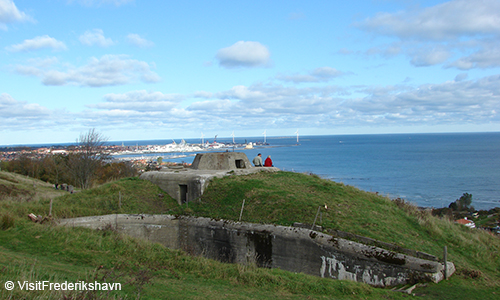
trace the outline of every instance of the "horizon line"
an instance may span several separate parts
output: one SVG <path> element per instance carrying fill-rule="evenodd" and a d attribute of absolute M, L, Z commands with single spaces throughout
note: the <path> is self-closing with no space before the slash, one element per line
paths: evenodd
<path fill-rule="evenodd" d="M 500 133 L 500 131 L 480 131 L 448 132 L 445 131 L 441 132 L 418 132 L 396 133 L 353 133 L 331 134 L 305 134 L 300 137 L 319 136 L 342 136 L 365 135 L 405 135 L 403 134 L 413 135 L 430 134 L 428 135 L 437 134 L 467 134 L 496 133 Z M 57 145 L 70 145 L 77 144 L 77 142 L 48 142 L 46 143 L 20 144 L 16 144 L 0 145 L 0 148 L 19 147 L 27 147 Z M 113 143 L 118 143 L 138 141 L 155 141 L 176 140 L 173 138 L 165 138 L 163 139 L 143 139 L 121 140 L 105 141 L 106 144 Z M 297 136 L 295 132 L 293 135 L 288 135 L 266 136 L 266 139 L 287 138 L 291 138 L 295 139 Z M 236 136 L 234 138 L 263 138 L 260 136 L 246 136 L 236 137 Z M 176 138 L 183 140 L 193 140 L 202 139 L 199 137 L 191 138 L 189 137 L 187 138 Z M 217 134 L 217 138 L 222 139 L 233 139 L 232 136 L 224 137 L 219 137 Z"/>

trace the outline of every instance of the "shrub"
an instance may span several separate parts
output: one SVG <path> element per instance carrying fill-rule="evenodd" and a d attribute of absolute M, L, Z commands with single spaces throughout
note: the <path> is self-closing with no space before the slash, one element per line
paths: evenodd
<path fill-rule="evenodd" d="M 449 208 L 453 210 L 454 211 L 474 211 L 474 209 L 471 205 L 472 201 L 472 194 L 466 193 L 464 193 L 461 197 L 454 202 L 450 203 Z"/>
<path fill-rule="evenodd" d="M 14 218 L 11 216 L 7 214 L 3 214 L 1 219 L 0 222 L 0 227 L 2 230 L 6 230 L 14 226 Z"/>

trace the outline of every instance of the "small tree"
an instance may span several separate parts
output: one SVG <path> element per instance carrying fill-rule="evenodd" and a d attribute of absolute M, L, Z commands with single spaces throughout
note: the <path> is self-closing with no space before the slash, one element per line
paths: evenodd
<path fill-rule="evenodd" d="M 471 205 L 472 201 L 472 195 L 468 193 L 464 193 L 457 201 L 462 208 L 467 209 Z"/>
<path fill-rule="evenodd" d="M 83 189 L 87 189 L 91 187 L 97 170 L 101 165 L 103 161 L 107 159 L 110 155 L 105 152 L 105 148 L 104 146 L 107 140 L 108 139 L 94 129 L 90 129 L 87 133 L 81 134 L 79 139 L 77 139 L 77 148 L 74 153 L 70 154 L 68 158 L 68 167 L 71 174 L 73 175 L 76 185 Z"/>
<path fill-rule="evenodd" d="M 455 211 L 472 210 L 474 209 L 472 208 L 474 207 L 470 206 L 472 202 L 472 194 L 466 193 L 464 193 L 461 197 L 454 202 L 450 203 L 449 208 Z"/>

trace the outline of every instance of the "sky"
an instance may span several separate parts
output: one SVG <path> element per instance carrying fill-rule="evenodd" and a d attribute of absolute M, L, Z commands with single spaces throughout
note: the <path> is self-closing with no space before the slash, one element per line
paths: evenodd
<path fill-rule="evenodd" d="M 120 141 L 192 138 L 239 137 L 292 136 L 298 131 L 302 135 L 500 131 L 500 0 L 415 1 L 411 0 L 336 1 L 296 0 L 209 1 L 97 0 L 0 0 L 0 145 L 8 145 L 75 142 L 82 134 L 94 128 L 110 141 Z"/>

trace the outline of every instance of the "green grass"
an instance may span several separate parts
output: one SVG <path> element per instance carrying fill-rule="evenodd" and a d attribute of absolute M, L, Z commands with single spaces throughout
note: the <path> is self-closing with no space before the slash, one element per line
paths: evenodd
<path fill-rule="evenodd" d="M 83 216 L 100 215 L 116 213 L 158 213 L 156 214 L 168 213 L 178 208 L 177 202 L 156 186 L 149 182 L 141 180 L 137 178 L 126 178 L 114 182 L 105 184 L 97 188 L 78 192 L 73 194 L 63 191 L 55 190 L 51 184 L 43 190 L 40 188 L 34 193 L 33 200 L 22 197 L 17 199 L 3 198 L 2 204 L 3 208 L 11 214 L 17 217 L 24 217 L 31 213 L 45 216 L 49 214 L 50 210 L 50 203 L 52 199 L 52 216 L 55 218 L 67 218 Z M 15 187 L 20 190 L 24 188 L 21 184 Z M 0 188 L 2 183 L 0 180 Z"/>
<path fill-rule="evenodd" d="M 126 178 L 114 182 L 105 184 L 98 188 L 84 191 L 71 195 L 66 195 L 60 198 L 54 203 L 55 207 L 54 212 L 58 218 L 65 218 L 81 216 L 99 215 L 115 213 L 154 213 L 159 214 L 168 213 L 174 209 L 178 208 L 177 202 L 156 186 L 149 182 L 141 180 L 137 178 Z"/>
<path fill-rule="evenodd" d="M 261 269 L 251 265 L 247 266 L 225 264 L 199 257 L 191 257 L 180 251 L 170 250 L 162 246 L 131 238 L 112 231 L 97 231 L 81 228 L 71 228 L 36 224 L 20 220 L 16 226 L 0 232 L 0 270 L 0 285 L 9 280 L 31 281 L 74 282 L 82 280 L 89 282 L 121 282 L 124 290 L 120 292 L 106 293 L 92 293 L 92 297 L 106 299 L 110 297 L 133 298 L 140 294 L 142 299 L 166 298 L 171 299 L 206 299 L 208 295 L 230 299 L 268 299 L 274 297 L 293 299 L 301 299 L 306 295 L 315 299 L 329 299 L 331 294 L 340 299 L 349 299 L 354 295 L 363 295 L 370 299 L 385 297 L 399 300 L 399 296 L 387 290 L 374 289 L 366 285 L 352 282 L 334 281 L 301 274 L 294 274 L 278 270 Z M 16 289 L 12 294 L 2 288 L 0 294 L 1 299 L 14 299 L 38 297 L 42 298 L 59 299 L 64 296 L 61 292 L 23 291 Z M 80 300 L 81 293 L 73 292 L 70 296 Z"/>
<path fill-rule="evenodd" d="M 73 194 L 59 193 L 49 186 L 42 191 L 42 183 L 36 183 L 38 190 L 28 199 L 22 191 L 29 192 L 33 184 L 23 185 L 25 179 L 0 171 L 0 186 L 11 185 L 20 190 L 19 197 L 2 197 L 0 203 L 0 299 L 110 299 L 135 299 L 138 295 L 142 299 L 205 299 L 210 298 L 233 299 L 404 299 L 409 295 L 349 281 L 338 281 L 278 270 L 260 269 L 252 265 L 246 266 L 225 264 L 199 257 L 190 257 L 179 251 L 170 250 L 158 245 L 124 236 L 110 230 L 96 231 L 80 228 L 67 228 L 55 226 L 50 223 L 36 224 L 27 219 L 27 213 L 46 216 L 52 198 L 54 217 L 61 218 L 114 213 L 158 213 L 181 214 L 238 220 L 243 199 L 245 203 L 242 221 L 290 225 L 296 222 L 312 224 L 320 205 L 321 214 L 316 223 L 326 229 L 342 230 L 432 254 L 441 257 L 444 245 L 448 246 L 448 259 L 456 264 L 458 271 L 449 280 L 418 287 L 413 292 L 428 299 L 497 299 L 500 294 L 500 239 L 478 230 L 473 230 L 430 215 L 404 203 L 396 203 L 386 198 L 314 176 L 287 172 L 267 173 L 229 177 L 214 180 L 204 194 L 200 202 L 192 202 L 181 207 L 171 198 L 149 182 L 131 178 L 109 183 L 94 189 Z M 8 292 L 2 287 L 6 280 L 90 281 L 95 279 L 121 282 L 124 288 L 123 292 L 103 293 L 73 293 L 25 291 Z"/>
<path fill-rule="evenodd" d="M 470 288 L 471 293 L 465 293 L 472 299 L 494 297 L 493 291 L 500 295 L 500 238 L 479 230 L 472 230 L 444 219 L 433 217 L 429 212 L 420 210 L 406 203 L 398 203 L 376 194 L 365 192 L 350 186 L 322 179 L 317 176 L 286 172 L 279 172 L 274 174 L 262 173 L 245 176 L 232 177 L 214 180 L 213 184 L 206 190 L 200 202 L 189 203 L 189 211 L 191 215 L 238 220 L 244 198 L 245 203 L 242 221 L 288 225 L 298 222 L 309 224 L 313 224 L 319 206 L 321 209 L 321 216 L 315 223 L 326 229 L 341 230 L 391 243 L 407 248 L 425 252 L 442 258 L 444 245 L 448 250 L 448 260 L 454 262 L 458 270 L 458 275 L 452 279 L 457 280 L 464 286 L 464 292 Z M 432 286 L 436 290 L 448 293 L 456 292 L 456 286 L 449 286 L 444 283 L 415 290 L 423 293 Z M 481 277 L 473 279 L 465 275 L 473 271 L 480 271 Z"/>

